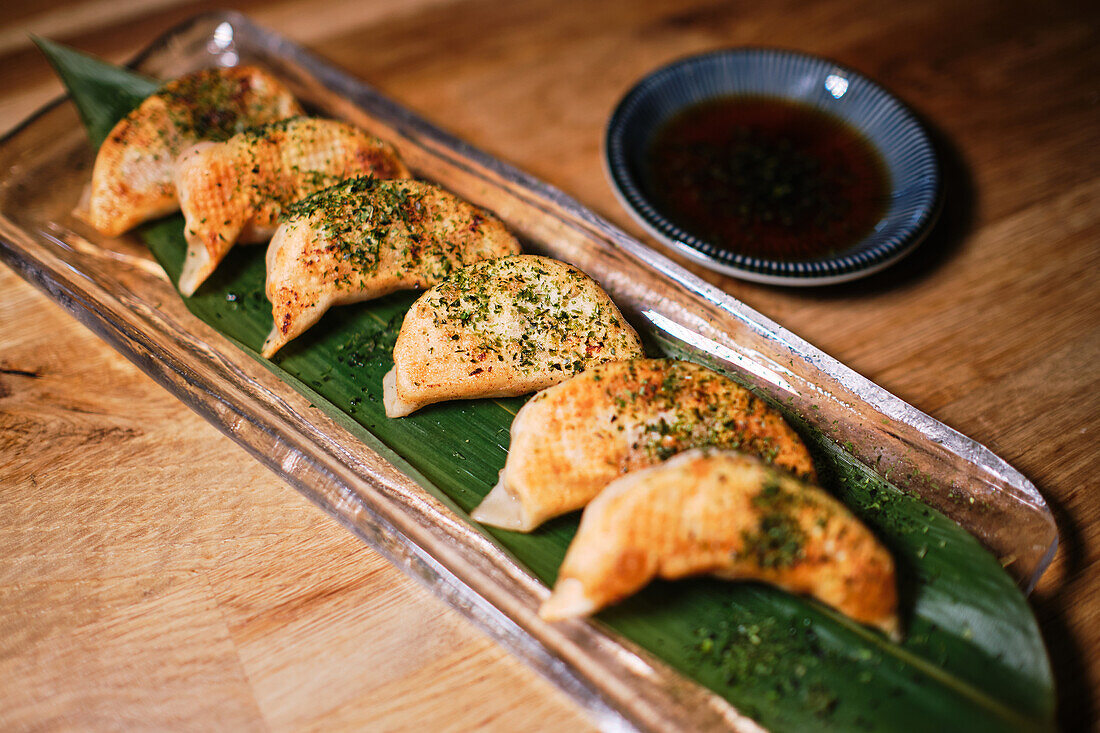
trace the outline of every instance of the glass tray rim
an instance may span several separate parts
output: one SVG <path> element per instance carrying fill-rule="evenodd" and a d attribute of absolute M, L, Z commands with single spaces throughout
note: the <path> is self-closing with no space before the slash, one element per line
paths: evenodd
<path fill-rule="evenodd" d="M 604 728 L 650 728 L 667 719 L 659 710 L 648 710 L 637 694 L 642 688 L 672 690 L 672 701 L 680 706 L 690 699 L 712 713 L 706 720 L 746 730 L 756 726 L 717 696 L 678 676 L 640 650 L 587 624 L 564 634 L 573 645 L 593 644 L 617 664 L 639 668 L 633 690 L 593 689 L 593 671 L 577 673 L 586 661 L 566 658 L 544 635 L 534 639 L 525 625 L 537 623 L 501 599 L 488 600 L 432 555 L 432 541 L 410 539 L 409 527 L 390 529 L 416 546 L 397 547 L 383 533 L 366 531 L 351 518 L 341 503 L 356 480 L 320 460 L 315 482 L 344 480 L 347 485 L 328 494 L 309 484 L 306 475 L 293 475 L 274 457 L 282 452 L 260 453 L 261 436 L 245 436 L 246 430 L 226 423 L 226 414 L 210 404 L 168 364 L 150 364 L 148 344 L 141 344 L 140 334 L 124 333 L 102 313 L 94 313 L 96 300 L 91 291 L 65 290 L 47 270 L 34 271 L 13 252 L 0 247 L 0 256 L 20 274 L 42 288 L 154 378 L 406 572 L 417 578 L 579 702 Z M 287 53 L 326 86 L 352 85 L 379 104 L 390 105 L 404 120 L 443 145 L 567 211 L 692 295 L 715 305 L 810 358 L 814 365 L 860 394 L 877 398 L 880 411 L 914 421 L 929 439 L 961 455 L 978 456 L 1049 514 L 1044 500 L 1032 483 L 986 448 L 946 426 L 870 382 L 785 329 L 630 236 L 558 190 L 473 147 L 396 104 L 367 85 L 279 35 L 265 29 L 237 12 L 202 13 L 163 33 L 128 64 L 135 67 L 167 46 L 173 38 L 202 23 L 226 22 L 274 47 L 276 53 Z M 47 103 L 0 139 L 3 147 L 36 121 L 67 101 L 66 95 Z M 366 449 L 409 480 L 411 469 L 373 444 Z M 1025 583 L 1029 591 L 1052 558 L 1057 545 L 1056 534 L 1045 556 Z M 537 597 L 541 589 L 530 587 L 532 577 L 509 577 Z M 351 463 L 380 471 L 380 466 L 356 455 Z M 327 419 L 318 421 L 327 429 L 340 432 L 342 427 Z M 375 528 L 387 526 L 387 517 L 373 516 Z M 384 488 L 398 491 L 399 480 Z M 17 246 L 1 236 L 0 245 Z M 449 511 L 444 507 L 429 507 L 432 512 Z M 349 456 L 333 456 L 338 464 Z"/>

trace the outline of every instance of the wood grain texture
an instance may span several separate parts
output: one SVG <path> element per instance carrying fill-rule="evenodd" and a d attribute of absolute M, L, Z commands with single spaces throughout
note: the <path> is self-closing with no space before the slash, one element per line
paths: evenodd
<path fill-rule="evenodd" d="M 810 290 L 768 288 L 694 270 L 903 398 L 990 447 L 1036 482 L 1054 508 L 1063 539 L 1059 554 L 1033 597 L 1059 683 L 1061 720 L 1068 730 L 1094 725 L 1100 676 L 1100 484 L 1095 475 L 1100 388 L 1100 8 L 1083 3 L 830 0 L 774 3 L 422 0 L 406 3 L 241 0 L 235 7 L 315 50 L 461 137 L 551 182 L 637 235 L 640 231 L 617 205 L 602 173 L 599 151 L 603 125 L 617 100 L 637 78 L 666 61 L 697 51 L 742 44 L 782 46 L 825 55 L 869 74 L 906 100 L 931 125 L 948 178 L 944 216 L 929 240 L 902 264 L 857 283 Z M 568 701 L 304 501 L 11 272 L 0 270 L 0 636 L 0 726 L 19 729 L 156 727 L 446 729 L 586 726 Z M 61 89 L 22 32 L 37 31 L 114 60 L 124 59 L 171 25 L 217 3 L 149 0 L 142 4 L 14 0 L 0 8 L 0 128 L 6 129 Z"/>
<path fill-rule="evenodd" d="M 78 729 L 307 730 L 375 726 L 388 730 L 518 728 L 533 715 L 549 729 L 587 726 L 566 699 L 268 472 L 68 316 L 5 268 L 0 274 L 0 503 L 0 729 Z"/>

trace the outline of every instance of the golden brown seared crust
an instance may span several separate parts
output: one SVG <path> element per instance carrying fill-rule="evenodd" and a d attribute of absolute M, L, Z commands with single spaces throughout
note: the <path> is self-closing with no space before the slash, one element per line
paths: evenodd
<path fill-rule="evenodd" d="M 95 163 L 86 210 L 79 214 L 103 234 L 116 236 L 144 221 L 170 213 L 178 208 L 174 179 L 176 160 L 183 150 L 203 140 L 224 140 L 245 129 L 302 114 L 301 108 L 288 89 L 272 76 L 253 66 L 201 70 L 168 83 L 116 124 L 99 149 Z"/>
<path fill-rule="evenodd" d="M 395 365 L 384 381 L 387 416 L 402 416 L 431 403 L 456 399 L 521 395 L 555 384 L 596 363 L 642 356 L 641 341 L 606 293 L 590 278 L 575 267 L 545 257 L 522 255 L 477 263 L 458 272 L 417 299 L 405 318 L 393 352 Z"/>
<path fill-rule="evenodd" d="M 637 591 L 655 577 L 674 579 L 704 572 L 728 579 L 749 579 L 767 582 L 792 592 L 812 596 L 861 623 L 875 626 L 894 636 L 898 631 L 896 583 L 892 556 L 844 506 L 821 489 L 768 466 L 756 458 L 735 452 L 694 450 L 680 454 L 666 463 L 619 478 L 590 503 L 561 567 L 554 592 L 539 611 L 545 619 L 556 620 L 592 613 Z"/>
<path fill-rule="evenodd" d="M 627 472 L 653 465 L 687 449 L 706 446 L 743 450 L 811 482 L 816 476 L 812 460 L 802 440 L 775 409 L 730 379 L 707 368 L 688 362 L 661 359 L 641 359 L 600 364 L 537 395 L 520 410 L 512 424 L 509 454 L 497 487 L 472 516 L 478 521 L 520 531 L 530 531 L 548 519 L 583 507 L 614 479 Z"/>
<path fill-rule="evenodd" d="M 411 180 L 387 181 L 361 177 L 333 186 L 293 205 L 272 240 L 267 253 L 267 295 L 272 304 L 274 327 L 263 348 L 266 358 L 315 323 L 329 307 L 377 298 L 397 290 L 429 287 L 447 278 L 453 271 L 482 260 L 518 254 L 521 246 L 499 219 L 431 184 Z"/>
<path fill-rule="evenodd" d="M 345 122 L 298 116 L 235 135 L 223 143 L 201 143 L 184 152 L 177 163 L 176 185 L 184 218 L 188 250 L 179 287 L 188 296 L 206 279 L 235 242 L 263 242 L 273 235 L 284 209 L 294 202 L 353 176 L 370 175 L 379 178 L 408 178 L 409 173 L 392 146 Z"/>

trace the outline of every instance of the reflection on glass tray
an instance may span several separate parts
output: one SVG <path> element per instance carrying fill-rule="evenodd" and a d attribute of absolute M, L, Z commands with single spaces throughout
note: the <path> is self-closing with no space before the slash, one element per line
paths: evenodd
<path fill-rule="evenodd" d="M 89 174 L 92 156 L 72 106 L 59 101 L 40 112 L 0 144 L 0 256 L 157 380 L 350 529 L 579 701 L 604 728 L 756 727 L 723 700 L 598 623 L 545 624 L 536 614 L 547 589 L 499 544 L 467 522 L 463 514 L 425 488 L 427 480 L 387 446 L 347 418 L 330 417 L 311 407 L 311 390 L 305 385 L 288 386 L 240 347 L 190 314 L 160 268 L 135 238 L 98 238 L 69 215 Z M 283 77 L 304 101 L 328 115 L 348 119 L 397 145 L 414 173 L 496 213 L 522 238 L 527 250 L 572 262 L 600 282 L 632 321 L 663 349 L 728 372 L 767 394 L 896 485 L 957 521 L 990 548 L 1028 591 L 1053 557 L 1058 537 L 1050 511 L 1033 485 L 993 453 L 893 396 L 769 320 L 608 224 L 562 193 L 466 145 L 294 45 L 235 14 L 205 15 L 167 34 L 136 61 L 137 69 L 163 79 L 212 64 L 259 63 Z"/>

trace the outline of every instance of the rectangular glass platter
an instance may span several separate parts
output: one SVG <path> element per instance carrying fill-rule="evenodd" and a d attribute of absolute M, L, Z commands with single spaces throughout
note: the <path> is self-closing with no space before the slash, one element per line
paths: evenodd
<path fill-rule="evenodd" d="M 306 385 L 287 385 L 233 342 L 190 313 L 162 271 L 136 237 L 104 238 L 75 220 L 70 212 L 89 176 L 93 155 L 72 105 L 61 100 L 41 111 L 0 143 L 0 256 L 25 278 L 36 284 L 150 375 L 385 556 L 429 588 L 579 702 L 603 728 L 757 728 L 723 700 L 598 623 L 545 624 L 536 615 L 547 588 L 495 542 L 470 524 L 462 513 L 424 488 L 427 483 L 407 462 L 348 418 L 330 417 L 310 405 L 317 399 Z M 1052 559 L 1058 539 L 1051 513 L 1033 484 L 989 450 L 894 397 L 794 335 L 619 230 L 558 191 L 461 142 L 293 44 L 233 13 L 204 15 L 165 35 L 138 58 L 134 67 L 151 77 L 168 78 L 216 64 L 256 63 L 278 74 L 304 102 L 325 115 L 346 119 L 395 144 L 414 173 L 496 213 L 522 240 L 526 250 L 574 263 L 602 284 L 634 325 L 665 350 L 730 373 L 799 414 L 811 426 L 910 493 L 957 521 L 990 548 L 1028 591 Z"/>

